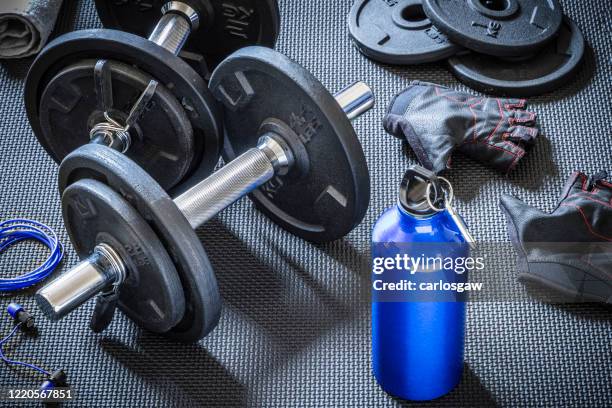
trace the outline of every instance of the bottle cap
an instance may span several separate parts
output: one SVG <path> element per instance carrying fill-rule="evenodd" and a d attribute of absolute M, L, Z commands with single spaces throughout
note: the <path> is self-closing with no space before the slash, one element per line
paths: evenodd
<path fill-rule="evenodd" d="M 444 200 L 444 194 L 439 182 L 437 175 L 433 172 L 421 166 L 412 166 L 406 171 L 400 187 L 399 202 L 402 208 L 410 214 L 419 217 L 427 217 L 435 214 L 436 212 L 428 202 L 426 197 L 429 185 L 430 202 L 436 205 Z"/>

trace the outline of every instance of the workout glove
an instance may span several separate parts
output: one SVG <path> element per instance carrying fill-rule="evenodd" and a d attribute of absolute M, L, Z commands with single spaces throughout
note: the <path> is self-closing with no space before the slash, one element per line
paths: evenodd
<path fill-rule="evenodd" d="M 533 144 L 539 132 L 535 126 L 536 114 L 523 110 L 526 100 L 518 99 L 503 99 L 475 96 L 438 85 L 414 80 L 408 88 L 393 99 L 384 120 L 384 126 L 387 132 L 399 138 L 407 140 L 423 166 L 438 173 L 447 168 L 453 151 L 458 150 L 467 155 L 504 173 L 511 171 L 525 154 L 525 149 Z"/>
<path fill-rule="evenodd" d="M 576 301 L 599 301 L 612 304 L 612 184 L 603 180 L 608 176 L 603 172 L 590 178 L 581 173 L 575 173 L 566 184 L 557 207 L 551 214 L 544 213 L 511 196 L 502 196 L 501 206 L 507 217 L 509 236 L 518 253 L 518 263 L 519 281 L 526 283 L 534 283 L 566 296 L 570 296 Z"/>

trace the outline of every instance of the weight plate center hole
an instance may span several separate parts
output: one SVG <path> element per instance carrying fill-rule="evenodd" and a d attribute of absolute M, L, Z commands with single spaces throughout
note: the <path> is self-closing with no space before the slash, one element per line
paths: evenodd
<path fill-rule="evenodd" d="M 427 19 L 422 6 L 417 4 L 415 4 L 404 7 L 401 12 L 401 16 L 406 20 L 410 22 L 420 22 Z"/>
<path fill-rule="evenodd" d="M 502 11 L 506 10 L 510 8 L 510 2 L 507 0 L 479 0 L 480 3 L 486 8 L 493 11 Z"/>
<path fill-rule="evenodd" d="M 393 15 L 394 22 L 400 27 L 408 29 L 418 29 L 432 25 L 425 13 L 421 3 L 410 2 L 402 7 L 401 6 L 397 8 Z"/>
<path fill-rule="evenodd" d="M 487 17 L 498 19 L 510 19 L 517 13 L 520 7 L 517 0 L 468 0 L 469 6 L 478 13 Z"/>

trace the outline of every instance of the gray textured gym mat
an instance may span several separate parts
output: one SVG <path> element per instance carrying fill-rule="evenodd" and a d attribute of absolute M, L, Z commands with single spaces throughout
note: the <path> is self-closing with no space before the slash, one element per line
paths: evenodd
<path fill-rule="evenodd" d="M 74 406 L 347 406 L 395 406 L 404 404 L 380 391 L 370 373 L 369 274 L 369 235 L 376 216 L 395 201 L 398 183 L 406 167 L 416 159 L 397 140 L 385 134 L 380 123 L 388 100 L 414 78 L 463 88 L 441 64 L 418 67 L 392 67 L 375 64 L 360 55 L 349 42 L 346 22 L 351 0 L 285 1 L 281 1 L 283 24 L 278 49 L 309 68 L 332 91 L 358 78 L 369 83 L 378 94 L 378 108 L 355 123 L 371 169 L 372 200 L 366 221 L 344 240 L 320 247 L 302 242 L 269 223 L 246 199 L 199 231 L 216 269 L 225 303 L 221 324 L 207 339 L 196 345 L 173 344 L 139 330 L 120 315 L 104 335 L 93 335 L 87 327 L 92 303 L 55 326 L 40 316 L 40 338 L 15 343 L 10 355 L 68 371 L 77 399 Z M 533 302 L 499 303 L 470 303 L 465 374 L 462 384 L 450 395 L 424 406 L 467 407 L 567 407 L 612 407 L 612 313 L 602 307 L 589 305 L 552 306 Z M 544 210 L 551 211 L 565 179 L 575 169 L 591 172 L 612 167 L 612 110 L 609 99 L 612 94 L 612 9 L 609 1 L 564 1 L 565 12 L 577 21 L 592 48 L 577 79 L 551 95 L 531 100 L 530 107 L 538 112 L 544 137 L 509 179 L 459 156 L 449 177 L 455 183 L 460 200 L 457 205 L 479 239 L 491 242 L 506 241 L 505 222 L 497 204 L 501 193 L 513 193 Z M 1 219 L 25 216 L 43 221 L 60 231 L 68 250 L 62 271 L 77 261 L 62 226 L 56 182 L 56 166 L 38 144 L 27 123 L 21 96 L 28 61 L 0 66 L 0 152 Z M 91 0 L 66 2 L 57 28 L 62 31 L 100 26 Z M 4 277 L 30 267 L 33 247 L 23 244 L 3 255 L 0 272 Z M 29 373 L 0 366 L 0 387 L 39 386 Z M 2 309 L 13 299 L 35 311 L 32 296 L 24 295 L 0 298 Z M 0 332 L 9 331 L 10 323 L 1 311 Z M 513 272 L 508 269 L 506 279 L 513 281 Z"/>

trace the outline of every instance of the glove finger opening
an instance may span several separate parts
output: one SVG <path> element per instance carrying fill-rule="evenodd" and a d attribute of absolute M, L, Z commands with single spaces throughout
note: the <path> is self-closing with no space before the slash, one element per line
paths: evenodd
<path fill-rule="evenodd" d="M 535 113 L 533 112 L 522 110 L 517 110 L 513 112 L 513 116 L 510 119 L 510 124 L 519 124 L 531 126 L 535 125 L 537 117 Z"/>
<path fill-rule="evenodd" d="M 515 126 L 510 128 L 510 132 L 505 135 L 505 138 L 515 143 L 522 143 L 526 145 L 533 145 L 535 142 L 539 134 L 539 130 L 537 128 L 522 126 Z"/>
<path fill-rule="evenodd" d="M 501 101 L 503 104 L 506 110 L 510 110 L 521 109 L 525 107 L 526 101 L 525 99 L 502 99 Z"/>

